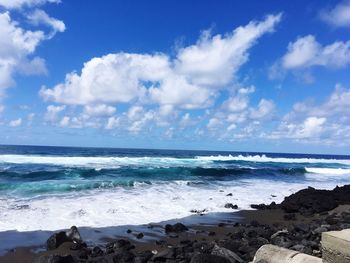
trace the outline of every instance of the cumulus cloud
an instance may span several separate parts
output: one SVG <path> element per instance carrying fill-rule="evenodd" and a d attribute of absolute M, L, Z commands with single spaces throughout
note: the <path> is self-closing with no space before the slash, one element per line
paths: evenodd
<path fill-rule="evenodd" d="M 152 103 L 162 106 L 167 105 L 183 109 L 194 109 L 205 108 L 213 104 L 219 90 L 228 88 L 232 83 L 238 70 L 249 58 L 248 51 L 262 35 L 273 31 L 281 18 L 281 14 L 268 16 L 262 21 L 254 21 L 245 26 L 239 27 L 232 32 L 225 35 L 217 35 L 211 36 L 209 32 L 205 31 L 195 45 L 179 49 L 174 59 L 164 54 L 141 54 L 119 53 L 94 58 L 84 64 L 80 74 L 76 72 L 72 72 L 66 75 L 65 81 L 51 88 L 43 87 L 39 93 L 45 100 L 65 104 L 78 105 L 124 103 L 138 102 L 143 104 Z"/>
<path fill-rule="evenodd" d="M 30 7 L 42 5 L 46 3 L 59 3 L 62 1 L 60 0 L 0 0 L 0 6 L 2 6 L 6 8 L 7 9 L 19 9 L 25 7 Z"/>
<path fill-rule="evenodd" d="M 87 115 L 83 114 L 82 114 L 78 116 L 63 116 L 61 120 L 59 121 L 58 126 L 62 127 L 63 128 L 74 128 L 78 129 L 83 128 L 100 128 L 101 126 L 101 124 L 99 120 L 96 121 L 96 120 Z"/>
<path fill-rule="evenodd" d="M 252 108 L 250 112 L 250 118 L 252 119 L 256 119 L 261 120 L 271 115 L 275 109 L 275 105 L 273 101 L 272 100 L 262 99 L 261 99 L 256 109 Z"/>
<path fill-rule="evenodd" d="M 289 69 L 305 68 L 313 66 L 321 66 L 333 68 L 341 68 L 347 66 L 350 62 L 350 41 L 345 42 L 337 41 L 331 44 L 323 46 L 317 42 L 314 36 L 309 35 L 304 37 L 298 38 L 295 42 L 288 45 L 288 50 L 282 59 L 282 64 L 284 68 Z"/>
<path fill-rule="evenodd" d="M 12 127 L 17 127 L 21 126 L 22 122 L 22 119 L 20 118 L 13 120 L 9 122 L 9 126 Z"/>
<path fill-rule="evenodd" d="M 264 21 L 253 21 L 246 25 L 238 27 L 234 31 L 223 36 L 219 35 L 211 36 L 209 31 L 205 31 L 196 44 L 179 50 L 175 63 L 177 71 L 181 74 L 189 78 L 191 83 L 197 85 L 221 88 L 231 82 L 239 68 L 248 60 L 249 55 L 247 51 L 254 45 L 258 38 L 267 33 L 273 32 L 276 25 L 281 19 L 281 14 L 276 15 L 270 15 L 266 17 Z"/>
<path fill-rule="evenodd" d="M 334 27 L 350 27 L 350 2 L 349 0 L 345 0 L 340 2 L 335 6 L 331 8 L 323 10 L 320 13 L 320 19 Z"/>
<path fill-rule="evenodd" d="M 35 31 L 25 30 L 19 27 L 17 23 L 12 20 L 8 12 L 0 13 L 0 36 L 1 34 L 0 43 L 1 48 L 0 51 L 0 97 L 4 95 L 4 90 L 14 84 L 13 75 L 17 69 L 27 74 L 39 74 L 46 70 L 43 59 L 35 58 L 31 59 L 30 55 L 34 53 L 35 49 L 44 38 L 44 33 L 41 31 Z"/>
<path fill-rule="evenodd" d="M 46 121 L 55 122 L 58 118 L 59 113 L 60 113 L 65 110 L 66 106 L 63 105 L 59 106 L 49 105 L 48 107 L 47 105 L 47 110 L 45 114 L 45 119 Z"/>
<path fill-rule="evenodd" d="M 287 138 L 296 139 L 310 139 L 312 140 L 316 138 L 324 131 L 324 126 L 322 125 L 326 122 L 326 118 L 322 117 L 318 117 L 312 116 L 311 117 L 307 117 L 302 123 L 294 123 L 282 122 L 282 123 L 279 129 L 284 131 L 283 132 L 283 137 Z M 276 134 L 272 135 L 274 136 L 281 137 Z"/>
<path fill-rule="evenodd" d="M 48 36 L 43 30 L 32 30 L 22 27 L 19 22 L 13 20 L 9 11 L 0 12 L 0 47 L 0 99 L 4 97 L 6 89 L 14 85 L 15 85 L 14 76 L 17 73 L 25 75 L 34 75 L 47 74 L 46 64 L 44 59 L 33 55 L 41 42 L 51 37 L 57 32 L 63 32 L 65 27 L 63 22 L 50 17 L 42 10 L 37 9 L 33 12 L 29 12 L 28 18 L 34 25 L 46 24 L 53 28 L 52 32 Z M 0 7 L 2 6 L 5 10 L 20 9 L 25 7 L 32 8 L 47 3 L 58 3 L 58 0 L 0 0 Z"/>
<path fill-rule="evenodd" d="M 120 102 L 124 103 L 129 102 L 136 98 L 141 97 L 145 94 L 145 89 L 144 82 L 161 80 L 164 76 L 169 67 L 168 64 L 168 58 L 164 55 L 143 55 L 135 54 L 119 53 L 117 54 L 110 54 L 102 57 L 94 58 L 85 63 L 80 76 L 75 72 L 66 75 L 65 82 L 57 85 L 52 89 L 42 88 L 40 94 L 44 99 L 66 104 L 77 105 L 83 105 L 95 103 L 116 103 Z"/>
<path fill-rule="evenodd" d="M 330 44 L 324 46 L 317 41 L 313 35 L 308 35 L 303 37 L 299 37 L 296 41 L 289 43 L 286 54 L 279 60 L 272 65 L 269 71 L 269 77 L 272 79 L 277 79 L 283 77 L 287 71 L 302 73 L 303 77 L 306 82 L 312 82 L 313 78 L 309 70 L 313 67 L 317 66 L 334 69 L 344 68 L 350 64 L 350 41 L 336 41 Z"/>
<path fill-rule="evenodd" d="M 206 126 L 213 136 L 219 138 L 231 141 L 244 139 L 249 137 L 258 136 L 259 128 L 263 127 L 264 121 L 268 121 L 273 120 L 275 113 L 275 105 L 274 101 L 263 98 L 259 102 L 256 106 L 250 104 L 250 94 L 255 93 L 255 87 L 240 88 L 226 100 L 222 104 L 218 109 L 212 113 Z"/>
<path fill-rule="evenodd" d="M 350 144 L 350 134 L 348 136 L 350 119 L 350 90 L 343 87 L 338 83 L 330 95 L 323 103 L 314 104 L 310 102 L 299 102 L 294 105 L 293 110 L 284 116 L 278 128 L 266 137 L 273 139 L 280 139 L 287 138 L 305 142 L 320 142 L 332 144 Z"/>
<path fill-rule="evenodd" d="M 38 26 L 42 24 L 48 26 L 52 28 L 52 32 L 48 35 L 48 38 L 52 38 L 57 32 L 64 32 L 66 28 L 64 22 L 55 18 L 51 17 L 44 11 L 39 9 L 35 9 L 34 11 L 28 14 L 27 18 L 32 25 Z"/>
<path fill-rule="evenodd" d="M 98 104 L 100 105 L 86 105 L 84 108 L 85 113 L 90 116 L 97 117 L 111 116 L 112 115 L 116 112 L 116 108 L 114 107 L 103 104 Z"/>
<path fill-rule="evenodd" d="M 120 124 L 120 119 L 114 116 L 110 117 L 109 117 L 105 126 L 105 129 L 109 130 L 118 128 Z"/>

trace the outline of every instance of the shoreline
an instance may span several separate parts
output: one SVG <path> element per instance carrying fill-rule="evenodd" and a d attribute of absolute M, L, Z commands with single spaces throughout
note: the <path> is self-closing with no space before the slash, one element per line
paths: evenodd
<path fill-rule="evenodd" d="M 142 257 L 150 257 L 145 262 L 160 262 L 164 259 L 180 259 L 174 262 L 193 262 L 189 260 L 196 255 L 213 256 L 207 252 L 212 251 L 217 246 L 234 252 L 244 262 L 249 262 L 254 255 L 256 250 L 262 245 L 269 243 L 293 249 L 316 256 L 320 256 L 322 252 L 318 249 L 321 232 L 349 228 L 350 208 L 350 186 L 338 187 L 330 191 L 310 188 L 302 190 L 285 198 L 281 204 L 259 205 L 252 206 L 260 209 L 254 210 L 243 210 L 222 215 L 196 215 L 191 218 L 175 220 L 153 224 L 149 224 L 141 226 L 123 226 L 124 231 L 130 228 L 131 232 L 120 235 L 111 228 L 109 230 L 114 236 L 104 236 L 104 244 L 92 245 L 83 228 L 79 228 L 79 240 L 69 240 L 61 244 L 57 248 L 35 253 L 29 248 L 17 248 L 13 251 L 8 253 L 0 258 L 0 263 L 17 262 L 49 262 L 55 256 L 62 259 L 69 257 L 71 261 L 56 261 L 60 262 L 91 262 L 87 259 L 103 259 L 113 263 L 113 257 L 123 257 L 127 254 L 134 259 Z M 320 203 L 317 197 L 323 194 L 329 203 Z M 188 223 L 195 218 L 202 219 L 202 223 Z M 183 222 L 178 230 L 176 222 Z M 289 211 L 294 207 L 300 211 Z M 96 229 L 89 229 L 93 231 L 103 233 Z M 174 252 L 181 249 L 182 253 Z M 202 251 L 204 246 L 208 250 Z M 133 261 L 119 261 L 123 262 L 135 262 Z"/>

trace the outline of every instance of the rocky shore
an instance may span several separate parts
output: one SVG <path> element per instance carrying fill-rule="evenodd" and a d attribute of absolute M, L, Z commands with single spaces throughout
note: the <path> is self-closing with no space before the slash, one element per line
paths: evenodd
<path fill-rule="evenodd" d="M 34 254 L 22 254 L 18 251 L 10 253 L 4 257 L 0 258 L 0 262 L 68 263 L 73 262 L 115 263 L 178 262 L 198 263 L 214 262 L 221 263 L 250 262 L 253 258 L 257 249 L 261 246 L 269 243 L 319 257 L 321 257 L 320 241 L 322 232 L 350 228 L 350 185 L 338 187 L 330 191 L 308 188 L 286 197 L 281 204 L 272 203 L 268 205 L 264 204 L 251 205 L 258 210 L 239 211 L 239 213 L 243 218 L 242 222 L 224 223 L 214 226 L 193 225 L 187 226 L 179 223 L 162 226 L 164 237 L 156 241 L 148 242 L 141 242 L 124 239 L 112 240 L 103 246 L 89 247 L 84 241 L 79 233 L 79 229 L 73 226 L 69 230 L 56 233 L 47 240 L 46 251 Z M 140 232 L 136 233 L 130 228 L 127 232 L 141 241 L 146 238 L 145 233 Z M 226 204 L 231 208 L 235 204 Z"/>

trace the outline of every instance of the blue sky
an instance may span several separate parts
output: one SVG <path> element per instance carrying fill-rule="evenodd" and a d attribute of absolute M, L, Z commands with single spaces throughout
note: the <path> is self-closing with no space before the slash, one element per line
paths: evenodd
<path fill-rule="evenodd" d="M 149 1 L 88 1 L 46 0 L 0 0 L 0 144 L 13 144 L 161 148 L 255 151 L 330 153 L 348 154 L 350 143 L 350 1 L 219 1 Z"/>

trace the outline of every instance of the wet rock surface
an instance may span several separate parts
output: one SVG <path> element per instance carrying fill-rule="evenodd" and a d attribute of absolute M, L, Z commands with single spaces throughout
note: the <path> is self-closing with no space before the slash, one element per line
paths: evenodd
<path fill-rule="evenodd" d="M 164 225 L 165 237 L 150 244 L 148 249 L 138 249 L 134 241 L 123 239 L 118 239 L 103 246 L 87 247 L 81 237 L 77 228 L 73 227 L 68 232 L 60 232 L 53 235 L 47 240 L 47 248 L 49 255 L 38 255 L 36 262 L 78 262 L 137 263 L 170 262 L 199 263 L 209 262 L 235 263 L 250 262 L 259 248 L 266 244 L 272 244 L 315 256 L 322 257 L 320 242 L 322 233 L 326 231 L 339 230 L 350 227 L 350 210 L 336 212 L 328 212 L 340 204 L 350 204 L 350 186 L 336 188 L 332 191 L 318 190 L 311 188 L 302 190 L 288 197 L 280 204 L 265 205 L 259 205 L 259 209 L 264 210 L 268 214 L 270 210 L 282 209 L 281 221 L 272 220 L 268 223 L 262 223 L 258 217 L 250 222 L 238 223 L 227 223 L 216 226 L 215 231 L 194 230 L 189 226 L 180 223 Z M 143 239 L 147 237 L 147 233 L 142 233 Z M 321 203 L 320 199 L 325 202 L 325 195 L 328 203 Z M 61 250 L 62 245 L 68 249 Z"/>

